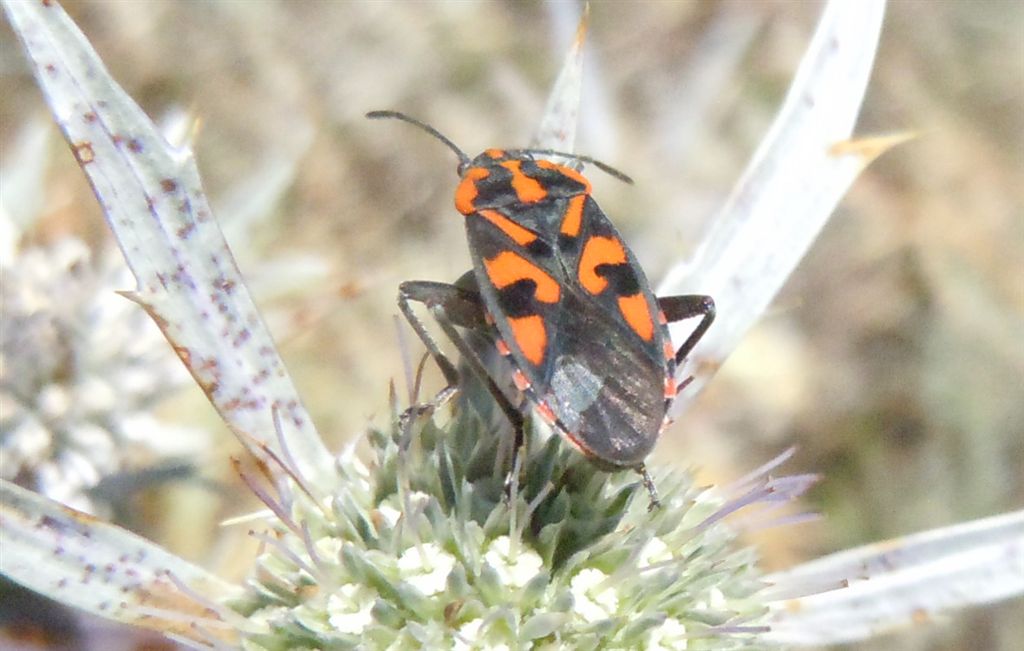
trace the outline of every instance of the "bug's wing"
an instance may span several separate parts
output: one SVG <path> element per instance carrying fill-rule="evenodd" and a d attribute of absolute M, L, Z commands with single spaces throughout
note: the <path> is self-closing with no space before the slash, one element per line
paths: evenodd
<path fill-rule="evenodd" d="M 656 303 L 638 265 L 603 212 L 588 195 L 583 207 L 581 225 L 575 237 L 536 229 L 537 239 L 525 245 L 511 241 L 507 232 L 486 219 L 467 218 L 467 233 L 482 294 L 495 317 L 497 328 L 540 401 L 550 408 L 567 437 L 589 456 L 616 466 L 638 465 L 653 446 L 665 415 L 665 380 L 671 371 L 665 358 L 666 329 L 659 323 Z M 567 200 L 554 200 L 544 210 L 557 217 L 567 208 Z"/>
<path fill-rule="evenodd" d="M 559 343 L 550 379 L 549 403 L 562 405 L 555 410 L 593 456 L 621 466 L 638 465 L 651 450 L 662 427 L 666 410 L 666 389 L 675 370 L 668 330 L 660 321 L 656 300 L 638 262 L 595 201 L 588 196 L 584 204 L 581 225 L 577 237 L 560 237 L 557 256 L 563 268 L 563 321 L 556 328 Z"/>
<path fill-rule="evenodd" d="M 498 218 L 495 209 L 467 215 L 466 229 L 479 290 L 501 336 L 508 346 L 517 364 L 533 386 L 546 383 L 552 367 L 551 350 L 558 335 L 556 331 L 563 310 L 564 272 L 557 262 L 555 246 L 539 232 L 527 229 L 507 217 Z"/>

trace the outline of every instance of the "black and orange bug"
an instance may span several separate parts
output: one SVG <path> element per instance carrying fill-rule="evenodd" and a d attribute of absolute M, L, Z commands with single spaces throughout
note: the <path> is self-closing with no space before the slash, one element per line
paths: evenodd
<path fill-rule="evenodd" d="M 658 503 L 656 489 L 643 464 L 668 421 L 668 409 L 683 384 L 676 384 L 675 370 L 710 327 L 716 313 L 713 299 L 700 294 L 656 298 L 636 258 L 591 195 L 591 184 L 578 170 L 537 157 L 555 155 L 594 165 L 629 183 L 627 176 L 591 158 L 542 149 L 489 149 L 472 159 L 436 129 L 404 114 L 392 111 L 373 111 L 366 117 L 399 119 L 423 129 L 452 149 L 459 159 L 455 207 L 463 215 L 474 268 L 454 284 L 420 281 L 403 282 L 399 288 L 398 306 L 441 369 L 451 390 L 458 385 L 459 374 L 410 307 L 410 302 L 424 303 L 473 371 L 481 377 L 512 424 L 515 435 L 512 469 L 523 442 L 524 410 L 527 405 L 589 459 L 605 469 L 633 469 L 640 473 L 654 508 Z M 518 405 L 503 390 L 457 327 L 487 333 L 501 355 L 511 362 L 512 380 L 521 397 Z M 678 349 L 672 348 L 667 323 L 700 316 L 699 325 Z"/>

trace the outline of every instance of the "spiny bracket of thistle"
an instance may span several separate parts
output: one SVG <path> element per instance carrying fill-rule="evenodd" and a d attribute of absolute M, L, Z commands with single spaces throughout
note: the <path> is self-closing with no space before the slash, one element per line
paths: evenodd
<path fill-rule="evenodd" d="M 533 148 L 544 148 L 566 152 L 574 152 L 574 147 L 582 93 L 584 50 L 589 19 L 589 4 L 585 4 L 583 13 L 578 24 L 571 46 L 563 61 L 562 67 L 549 95 L 542 120 L 529 145 Z"/>
<path fill-rule="evenodd" d="M 339 460 L 342 490 L 325 501 L 313 496 L 287 459 L 257 448 L 263 480 L 246 471 L 246 479 L 275 516 L 253 533 L 265 546 L 245 596 L 230 603 L 259 632 L 246 634 L 251 648 L 550 648 L 743 648 L 754 644 L 765 631 L 767 609 L 753 551 L 736 545 L 736 528 L 722 521 L 738 510 L 757 505 L 764 516 L 801 493 L 816 479 L 810 476 L 770 479 L 768 465 L 725 491 L 694 486 L 686 472 L 656 472 L 664 506 L 648 513 L 645 494 L 633 472 L 603 472 L 537 423 L 528 431 L 528 453 L 523 455 L 518 486 L 511 501 L 504 498 L 503 481 L 508 462 L 509 432 L 497 425 L 493 398 L 473 379 L 467 379 L 451 414 L 422 414 L 409 421 L 394 402 L 391 426 L 367 434 L 373 462 L 364 466 L 351 451 Z"/>
<path fill-rule="evenodd" d="M 216 648 L 238 642 L 238 631 L 247 627 L 244 619 L 219 603 L 243 594 L 240 588 L 132 533 L 43 497 L 10 482 L 0 481 L 0 525 L 2 529 L 3 551 L 0 555 L 0 573 L 60 602 L 106 618 L 154 630 L 196 648 Z"/>
<path fill-rule="evenodd" d="M 677 415 L 691 403 L 764 312 L 817 237 L 851 184 L 872 160 L 907 137 L 851 140 L 872 70 L 885 12 L 885 0 L 837 1 L 827 3 L 782 106 L 724 206 L 711 221 L 694 256 L 672 267 L 657 287 L 658 295 L 698 293 L 714 296 L 720 317 L 678 372 L 683 377 L 692 375 L 695 379 L 675 401 L 672 415 Z M 669 325 L 674 341 L 685 336 L 688 323 Z"/>

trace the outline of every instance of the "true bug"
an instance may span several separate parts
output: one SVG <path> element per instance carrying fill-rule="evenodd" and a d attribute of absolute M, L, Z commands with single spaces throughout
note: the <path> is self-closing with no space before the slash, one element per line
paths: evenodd
<path fill-rule="evenodd" d="M 523 442 L 523 403 L 514 404 L 457 327 L 488 333 L 501 355 L 511 361 L 513 384 L 535 412 L 589 459 L 607 469 L 633 469 L 641 474 L 654 508 L 658 503 L 657 492 L 643 463 L 668 421 L 668 410 L 678 390 L 674 372 L 711 325 L 716 312 L 713 299 L 700 294 L 656 298 L 638 262 L 592 196 L 590 182 L 577 170 L 534 156 L 557 155 L 592 164 L 629 183 L 627 176 L 591 158 L 542 149 L 489 149 L 472 159 L 436 129 L 404 114 L 392 111 L 373 111 L 366 117 L 399 119 L 423 129 L 453 150 L 459 159 L 455 207 L 463 215 L 474 268 L 453 284 L 422 281 L 403 282 L 399 288 L 398 306 L 441 369 L 451 390 L 458 385 L 458 373 L 412 310 L 410 301 L 424 303 L 470 367 L 485 383 L 516 431 L 512 469 Z M 700 316 L 699 325 L 678 349 L 673 351 L 667 323 Z"/>

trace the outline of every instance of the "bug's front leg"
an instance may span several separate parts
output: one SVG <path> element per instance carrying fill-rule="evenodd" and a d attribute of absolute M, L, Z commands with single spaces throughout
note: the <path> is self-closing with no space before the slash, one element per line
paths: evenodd
<path fill-rule="evenodd" d="M 472 329 L 478 329 L 486 326 L 483 315 L 483 307 L 478 295 L 450 284 L 426 281 L 406 281 L 399 286 L 398 305 L 404 316 L 437 364 L 445 378 L 447 385 L 446 390 L 457 386 L 459 375 L 457 369 L 442 351 L 421 320 L 412 309 L 410 302 L 418 302 L 427 307 L 435 317 L 438 312 L 444 315 L 445 320 L 460 326 Z"/>
<path fill-rule="evenodd" d="M 432 411 L 452 397 L 459 387 L 459 371 L 442 351 L 421 320 L 415 313 L 410 303 L 416 302 L 425 305 L 446 336 L 456 348 L 470 369 L 484 384 L 512 426 L 514 434 L 512 466 L 514 472 L 518 456 L 525 440 L 523 415 L 499 387 L 478 354 L 464 335 L 457 328 L 486 332 L 490 330 L 485 317 L 486 312 L 480 294 L 473 289 L 472 278 L 467 274 L 456 285 L 426 281 L 405 281 L 399 286 L 398 306 L 439 367 L 448 385 L 425 406 Z M 506 494 L 510 487 L 510 481 L 506 481 Z"/>

